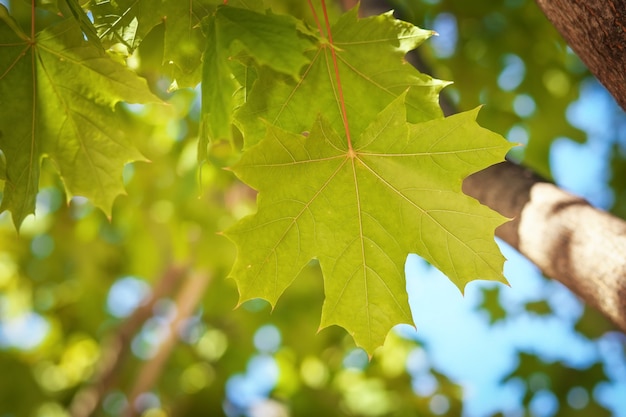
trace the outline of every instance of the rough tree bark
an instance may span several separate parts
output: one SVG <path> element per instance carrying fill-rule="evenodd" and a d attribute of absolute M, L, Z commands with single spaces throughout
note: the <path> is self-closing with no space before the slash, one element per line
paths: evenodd
<path fill-rule="evenodd" d="M 538 266 L 544 274 L 563 283 L 588 304 L 596 308 L 626 333 L 626 222 L 591 206 L 584 200 L 567 193 L 555 186 L 542 180 L 520 166 L 506 162 L 489 168 L 470 177 L 464 183 L 464 191 L 506 216 L 515 219 L 496 230 L 496 234 Z M 569 44 L 622 107 L 626 110 L 626 0 L 537 0 L 540 7 Z"/>
<path fill-rule="evenodd" d="M 626 111 L 626 0 L 537 0 L 538 4 L 545 14 L 571 47 L 591 71 L 612 95 L 620 106 Z"/>
<path fill-rule="evenodd" d="M 626 332 L 626 222 L 614 216 L 593 207 L 583 199 L 572 195 L 537 177 L 528 170 L 509 162 L 504 162 L 477 173 L 464 180 L 464 191 L 504 215 L 514 219 L 496 230 L 496 235 L 511 245 L 541 269 L 545 275 L 559 281 L 575 293 L 589 305 L 595 308 L 617 325 L 622 331 Z"/>

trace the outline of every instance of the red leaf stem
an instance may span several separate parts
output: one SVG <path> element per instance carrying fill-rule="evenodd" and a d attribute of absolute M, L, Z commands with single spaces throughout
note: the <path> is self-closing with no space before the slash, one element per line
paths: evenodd
<path fill-rule="evenodd" d="M 335 49 L 334 46 L 330 24 L 325 0 L 321 0 L 322 9 L 323 9 L 326 31 L 332 57 L 337 87 L 338 99 L 339 97 L 340 110 L 343 122 L 350 154 L 353 154 L 353 149 L 350 132 L 346 109 L 342 86 Z M 308 2 L 321 34 L 323 37 L 322 29 L 313 6 L 310 0 Z"/>

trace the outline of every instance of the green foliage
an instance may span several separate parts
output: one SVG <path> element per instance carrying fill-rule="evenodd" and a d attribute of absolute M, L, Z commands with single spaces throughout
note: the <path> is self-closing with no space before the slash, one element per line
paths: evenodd
<path fill-rule="evenodd" d="M 462 0 L 444 0 L 429 2 L 417 2 L 410 0 L 392 0 L 391 4 L 402 18 L 417 24 L 431 28 L 437 20 L 453 20 L 455 34 L 442 33 L 442 37 L 453 36 L 457 37 L 456 48 L 450 53 L 441 54 L 431 45 L 426 45 L 421 52 L 421 62 L 430 71 L 454 81 L 447 97 L 459 111 L 470 109 L 481 103 L 489 103 L 478 120 L 486 127 L 503 133 L 512 140 L 527 145 L 515 149 L 510 156 L 547 178 L 551 178 L 549 155 L 551 145 L 556 138 L 566 137 L 582 143 L 585 139 L 584 133 L 570 124 L 565 117 L 570 103 L 578 97 L 578 85 L 588 76 L 588 71 L 577 56 L 572 53 L 555 29 L 532 1 L 514 0 L 473 3 Z M 516 109 L 516 100 L 528 101 L 530 97 L 529 108 L 521 112 Z M 504 72 L 512 62 L 516 63 L 514 74 Z M 505 89 L 499 85 L 503 82 L 509 85 Z"/>
<path fill-rule="evenodd" d="M 476 309 L 480 311 L 482 310 L 487 316 L 491 325 L 504 321 L 507 317 L 507 312 L 500 301 L 500 288 L 495 287 L 482 290 L 482 303 Z"/>
<path fill-rule="evenodd" d="M 445 273 L 462 291 L 467 282 L 475 277 L 504 281 L 501 270 L 504 258 L 500 255 L 490 232 L 505 220 L 501 216 L 460 193 L 462 178 L 492 161 L 499 161 L 511 145 L 474 124 L 475 113 L 468 113 L 415 125 L 406 125 L 404 96 L 400 96 L 378 115 L 350 147 L 325 119 L 319 119 L 308 137 L 270 128 L 264 140 L 246 152 L 234 170 L 240 178 L 259 190 L 259 212 L 236 225 L 227 233 L 238 245 L 240 255 L 231 274 L 238 283 L 242 301 L 258 297 L 266 298 L 273 304 L 304 266 L 314 257 L 318 258 L 325 277 L 325 299 L 321 327 L 337 324 L 349 330 L 358 344 L 370 352 L 383 343 L 385 336 L 396 323 L 412 323 L 405 291 L 403 264 L 409 252 L 415 251 Z M 293 178 L 306 178 L 306 186 L 294 187 Z M 466 137 L 473 137 L 469 147 Z"/>
<path fill-rule="evenodd" d="M 0 37 L 3 45 L 0 66 L 3 75 L 0 85 L 0 105 L 4 109 L 0 117 L 1 132 L 0 146 L 6 158 L 6 181 L 1 210 L 11 210 L 17 228 L 26 216 L 34 212 L 42 157 L 48 157 L 54 162 L 62 176 L 69 197 L 78 195 L 90 198 L 94 204 L 109 214 L 114 200 L 123 191 L 122 170 L 125 163 L 143 158 L 125 135 L 115 106 L 120 100 L 133 103 L 158 101 L 150 92 L 145 81 L 120 63 L 115 61 L 96 45 L 83 41 L 81 32 L 75 20 L 67 20 L 43 30 L 32 40 L 8 14 L 5 7 L 0 5 Z M 20 95 L 11 94 L 20 90 Z"/>
<path fill-rule="evenodd" d="M 273 304 L 311 258 L 319 258 L 324 277 L 326 298 L 320 327 L 338 324 L 346 328 L 371 355 L 395 324 L 412 322 L 407 300 L 402 267 L 408 253 L 414 250 L 447 274 L 460 289 L 475 278 L 505 281 L 501 274 L 503 259 L 493 240 L 493 231 L 504 219 L 461 193 L 462 178 L 502 159 L 510 144 L 474 124 L 475 112 L 442 120 L 436 97 L 444 83 L 423 75 L 403 61 L 403 56 L 433 34 L 397 20 L 389 14 L 360 20 L 356 8 L 325 29 L 318 21 L 320 38 L 293 17 L 251 9 L 244 3 L 234 5 L 220 5 L 201 20 L 206 40 L 203 62 L 203 84 L 199 155 L 204 160 L 208 139 L 231 138 L 232 122 L 241 127 L 246 149 L 236 171 L 243 180 L 261 191 L 259 213 L 242 221 L 228 233 L 239 244 L 239 256 L 231 274 L 238 283 L 242 301 L 261 296 Z M 80 27 L 92 38 L 90 26 L 71 4 L 72 18 L 41 30 L 32 40 L 2 8 L 2 41 L 5 46 L 2 86 L 3 126 L 21 114 L 30 115 L 4 131 L 0 145 L 7 159 L 5 191 L 1 209 L 12 211 L 16 227 L 34 210 L 42 157 L 49 157 L 58 168 L 69 196 L 85 196 L 109 215 L 113 201 L 122 191 L 122 170 L 125 163 L 142 158 L 124 134 L 115 105 L 120 101 L 145 103 L 156 100 L 139 77 L 101 49 L 99 42 L 84 41 Z M 103 2 L 90 5 L 96 31 L 105 49 L 121 42 L 130 52 L 137 48 L 163 12 L 142 2 Z M 22 84 L 29 100 L 10 100 L 9 89 Z M 266 130 L 270 138 L 261 142 Z M 300 134 L 311 130 L 310 138 Z"/>
<path fill-rule="evenodd" d="M 559 411 L 559 415 L 566 416 L 585 416 L 589 415 L 600 416 L 609 416 L 610 412 L 598 402 L 589 401 L 597 382 L 603 380 L 604 376 L 601 365 L 597 364 L 581 369 L 573 369 L 565 366 L 560 362 L 547 363 L 525 352 L 520 352 L 520 366 L 506 378 L 505 381 L 516 377 L 529 382 L 524 391 L 523 404 L 530 404 L 534 397 L 547 390 L 551 390 L 560 398 L 568 398 Z M 587 400 L 580 401 L 581 395 Z"/>
<path fill-rule="evenodd" d="M 7 377 L 2 379 L 0 405 L 14 402 L 6 412 L 18 415 L 62 415 L 97 376 L 98 360 L 117 352 L 116 336 L 125 342 L 128 364 L 112 376 L 96 415 L 119 415 L 139 376 L 168 342 L 154 343 L 155 328 L 186 304 L 182 289 L 199 271 L 212 277 L 203 299 L 185 323 L 184 335 L 170 354 L 167 366 L 151 387 L 171 415 L 222 415 L 227 383 L 244 372 L 247 361 L 272 356 L 281 372 L 269 396 L 289 406 L 293 415 L 431 415 L 433 399 L 446 399 L 449 415 L 462 415 L 463 390 L 427 362 L 420 371 L 433 387 L 416 395 L 406 368 L 410 358 L 425 354 L 421 344 L 388 330 L 397 323 L 412 323 L 405 287 L 403 266 L 408 252 L 416 252 L 447 274 L 461 291 L 474 278 L 503 282 L 502 258 L 493 240 L 493 232 L 505 219 L 461 193 L 462 178 L 502 159 L 511 144 L 475 123 L 476 116 L 499 128 L 512 118 L 502 116 L 499 97 L 489 96 L 488 107 L 443 119 L 437 98 L 447 83 L 416 71 L 404 57 L 434 34 L 387 14 L 359 19 L 357 9 L 341 14 L 338 4 L 328 4 L 331 42 L 321 2 L 266 1 L 222 0 L 107 1 L 69 0 L 62 2 L 9 2 L 9 8 L 0 5 L 0 176 L 4 184 L 0 209 L 12 214 L 13 228 L 6 212 L 0 218 L 0 327 L 31 314 L 48 325 L 44 340 L 33 346 L 7 346 L 0 331 L 0 363 Z M 156 291 L 174 269 L 179 271 L 167 293 L 150 305 L 143 320 L 113 317 L 107 309 L 110 286 L 126 276 L 138 277 Z M 478 66 L 482 82 L 472 66 L 462 63 L 454 77 L 462 94 L 461 108 L 476 109 L 478 89 L 498 76 Z M 270 322 L 279 330 L 283 342 L 270 353 L 254 346 L 256 331 Z M 588 313 L 582 323 L 599 337 L 608 330 Z M 597 372 L 569 375 L 590 377 L 589 392 L 601 377 Z M 332 324 L 343 326 L 373 359 L 354 347 L 353 339 Z M 484 301 L 501 309 L 495 289 Z M 346 365 L 351 354 L 363 359 L 362 363 Z M 209 162 L 198 176 L 198 159 Z M 237 254 L 223 234 L 237 242 Z M 530 379 L 526 370 L 515 376 Z"/>
<path fill-rule="evenodd" d="M 207 38 L 207 47 L 204 54 L 202 100 L 203 110 L 203 126 L 206 133 L 201 136 L 200 148 L 202 153 L 207 144 L 208 139 L 231 139 L 232 114 L 235 107 L 235 92 L 239 88 L 232 74 L 238 71 L 231 66 L 243 65 L 252 58 L 258 66 L 264 66 L 298 79 L 300 69 L 309 61 L 303 53 L 314 44 L 296 29 L 297 21 L 291 17 L 272 14 L 264 14 L 242 8 L 223 6 L 218 8 L 214 15 L 207 17 L 205 25 L 205 31 Z M 237 56 L 241 48 L 243 55 L 239 58 L 245 62 L 230 61 L 232 56 Z M 244 76 L 243 88 L 247 87 L 248 76 Z M 252 68 L 244 68 L 244 72 L 252 71 Z M 236 48 L 231 45 L 236 43 Z"/>
<path fill-rule="evenodd" d="M 439 91 L 447 84 L 420 73 L 403 60 L 404 54 L 415 48 L 432 35 L 431 31 L 422 30 L 408 23 L 396 20 L 390 13 L 357 20 L 357 10 L 353 9 L 340 17 L 332 27 L 333 45 L 328 45 L 327 41 L 319 43 L 315 49 L 309 53 L 310 63 L 302 72 L 300 79 L 294 80 L 264 69 L 260 70 L 252 94 L 236 115 L 244 136 L 246 148 L 254 145 L 263 138 L 267 124 L 275 125 L 290 132 L 299 134 L 310 130 L 319 114 L 323 115 L 337 132 L 344 130 L 341 108 L 341 101 L 345 106 L 351 135 L 358 136 L 370 125 L 379 112 L 400 95 L 407 92 L 407 121 L 415 123 L 441 117 L 441 112 L 437 100 Z M 344 97 L 340 100 L 330 47 L 335 49 Z M 376 60 L 368 59 L 376 55 Z"/>

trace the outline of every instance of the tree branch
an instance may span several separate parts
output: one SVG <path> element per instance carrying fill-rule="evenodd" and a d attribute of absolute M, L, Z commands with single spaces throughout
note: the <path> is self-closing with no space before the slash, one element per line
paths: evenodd
<path fill-rule="evenodd" d="M 570 46 L 615 99 L 622 109 L 626 110 L 626 0 L 537 0 L 538 5 Z"/>
<path fill-rule="evenodd" d="M 78 391 L 72 400 L 69 410 L 72 417 L 87 417 L 93 414 L 105 395 L 115 384 L 117 376 L 129 353 L 131 339 L 145 321 L 152 315 L 155 302 L 168 294 L 172 293 L 180 281 L 187 274 L 188 266 L 172 265 L 165 271 L 146 301 L 142 303 L 112 336 L 105 342 L 101 359 L 97 370 L 92 378 L 92 382 Z"/>
<path fill-rule="evenodd" d="M 584 200 L 565 192 L 553 184 L 544 181 L 528 170 L 509 162 L 504 162 L 472 175 L 465 180 L 463 190 L 467 194 L 476 198 L 482 203 L 513 219 L 496 230 L 496 235 L 508 243 L 540 268 L 544 274 L 562 283 L 616 324 L 622 331 L 626 332 L 626 245 L 626 222 L 614 216 L 593 207 Z"/>
<path fill-rule="evenodd" d="M 585 303 L 595 308 L 626 333 L 626 225 L 625 221 L 593 207 L 586 201 L 568 193 L 539 177 L 529 170 L 510 162 L 503 162 L 473 175 L 464 180 L 462 191 L 513 220 L 496 229 L 496 234 L 530 260 L 547 276 L 559 281 L 580 297 Z M 540 7 L 574 50 L 626 111 L 626 0 L 537 0 Z M 407 57 L 421 72 L 431 73 L 420 55 L 416 53 Z M 445 115 L 457 112 L 444 93 L 439 97 Z"/>
<path fill-rule="evenodd" d="M 160 344 L 157 352 L 154 357 L 144 363 L 139 372 L 129 397 L 129 403 L 124 415 L 127 417 L 133 417 L 144 411 L 137 408 L 135 402 L 139 395 L 149 391 L 158 379 L 171 353 L 178 341 L 181 328 L 185 320 L 191 316 L 201 300 L 212 276 L 207 273 L 196 272 L 187 277 L 175 300 L 176 310 L 176 315 L 170 324 L 166 337 Z"/>

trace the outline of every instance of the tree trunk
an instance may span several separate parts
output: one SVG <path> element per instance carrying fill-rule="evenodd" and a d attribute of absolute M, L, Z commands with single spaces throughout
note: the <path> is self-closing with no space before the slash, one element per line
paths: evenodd
<path fill-rule="evenodd" d="M 626 333 L 626 222 L 591 206 L 584 200 L 567 193 L 552 184 L 545 182 L 524 168 L 505 161 L 467 178 L 464 183 L 464 191 L 513 220 L 497 229 L 496 234 L 538 266 L 545 275 L 560 281 L 588 304 L 596 308 Z M 591 71 L 613 96 L 621 107 L 626 110 L 626 0 L 536 0 L 548 18 Z"/>
<path fill-rule="evenodd" d="M 626 221 L 594 208 L 581 198 L 574 196 L 543 180 L 528 170 L 506 161 L 468 177 L 463 184 L 464 192 L 513 220 L 497 229 L 496 234 L 539 267 L 545 275 L 562 283 L 575 293 L 587 304 L 595 308 L 626 333 Z M 590 70 L 607 89 L 622 108 L 626 111 L 626 0 L 536 0 L 540 8 Z M 418 54 L 409 58 L 423 72 L 429 72 Z M 445 114 L 455 113 L 453 108 L 442 95 L 441 103 Z"/>
<path fill-rule="evenodd" d="M 513 220 L 496 229 L 496 235 L 508 243 L 540 268 L 545 275 L 559 281 L 616 324 L 622 331 L 626 332 L 626 222 L 591 206 L 584 200 L 563 191 L 556 186 L 537 177 L 529 171 L 508 161 L 490 167 L 467 178 L 464 183 L 464 192 Z"/>
<path fill-rule="evenodd" d="M 537 0 L 538 4 L 548 18 L 561 34 L 570 46 L 598 79 L 607 89 L 622 108 L 626 111 L 626 0 Z"/>

